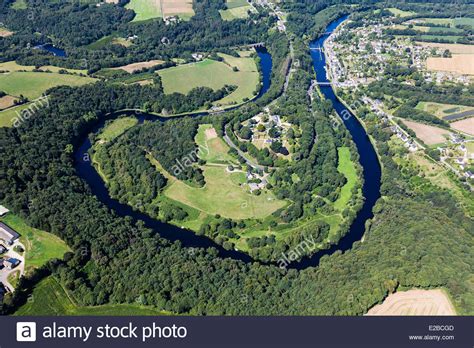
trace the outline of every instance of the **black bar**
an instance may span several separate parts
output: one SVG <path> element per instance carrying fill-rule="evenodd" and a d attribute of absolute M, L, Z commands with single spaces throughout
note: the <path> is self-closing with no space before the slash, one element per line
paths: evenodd
<path fill-rule="evenodd" d="M 246 317 L 165 317 L 0 317 L 0 348 L 31 347 L 65 348 L 84 347 L 196 347 L 287 347 L 291 348 L 298 347 L 387 347 L 391 348 L 418 347 L 422 348 L 451 347 L 465 348 L 474 346 L 473 333 L 473 317 Z M 110 327 L 126 327 L 122 334 L 129 336 L 129 326 L 136 327 L 134 332 L 137 337 L 127 338 L 97 338 L 100 332 L 106 333 L 106 324 Z M 17 332 L 17 323 L 32 322 L 36 323 L 36 342 L 17 342 L 17 333 L 27 336 L 32 333 L 24 327 Z M 69 327 L 71 338 L 44 338 L 55 324 L 58 337 L 63 332 L 59 327 Z M 144 338 L 144 334 L 150 334 L 155 324 L 155 337 Z M 85 327 L 87 331 L 77 329 L 73 338 L 73 327 Z M 118 329 L 114 329 L 108 333 L 116 334 Z M 417 336 L 415 340 L 408 336 Z"/>

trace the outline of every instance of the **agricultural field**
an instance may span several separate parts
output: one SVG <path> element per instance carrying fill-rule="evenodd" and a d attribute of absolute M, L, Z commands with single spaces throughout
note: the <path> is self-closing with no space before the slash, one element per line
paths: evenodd
<path fill-rule="evenodd" d="M 53 276 L 49 276 L 38 283 L 34 289 L 29 301 L 18 309 L 14 314 L 16 316 L 25 316 L 32 315 L 45 316 L 49 315 L 54 316 L 68 316 L 83 315 L 106 316 L 136 316 L 141 315 L 145 316 L 166 315 L 171 314 L 151 307 L 143 306 L 136 304 L 111 304 L 100 306 L 79 306 L 76 302 L 66 291 Z"/>
<path fill-rule="evenodd" d="M 44 92 L 53 87 L 64 85 L 71 86 L 79 86 L 90 83 L 95 82 L 96 79 L 74 75 L 54 73 L 30 72 L 14 72 L 6 74 L 0 74 L 0 90 L 1 90 L 12 96 L 18 96 L 22 95 L 31 100 L 40 97 Z"/>
<path fill-rule="evenodd" d="M 16 102 L 17 98 L 7 95 L 6 96 L 0 97 L 0 110 L 3 110 L 11 107 L 15 105 L 15 100 Z"/>
<path fill-rule="evenodd" d="M 474 116 L 470 118 L 454 122 L 450 124 L 451 128 L 474 136 Z"/>
<path fill-rule="evenodd" d="M 112 68 L 112 70 L 121 70 L 125 71 L 129 73 L 134 73 L 135 71 L 139 71 L 145 68 L 150 68 L 164 63 L 164 61 L 160 60 L 149 60 L 151 61 L 143 62 L 139 62 L 130 64 L 123 66 Z"/>
<path fill-rule="evenodd" d="M 451 132 L 442 128 L 437 127 L 416 122 L 412 121 L 404 120 L 402 122 L 416 133 L 417 138 L 418 138 L 428 145 L 433 145 L 442 143 L 446 142 L 447 138 Z"/>
<path fill-rule="evenodd" d="M 229 95 L 213 104 L 228 105 L 242 103 L 246 98 L 250 99 L 255 95 L 259 82 L 259 74 L 255 60 L 251 57 L 242 57 L 238 58 L 223 54 L 219 54 L 224 58 L 223 62 L 207 59 L 199 62 L 181 65 L 161 70 L 156 72 L 161 76 L 164 90 L 167 95 L 176 92 L 186 94 L 195 87 L 209 87 L 215 90 L 222 88 L 226 85 L 234 85 L 238 88 Z M 239 71 L 233 71 L 234 66 Z"/>
<path fill-rule="evenodd" d="M 30 107 L 30 103 L 26 104 L 25 104 L 14 107 L 1 111 L 0 112 L 0 127 L 11 127 L 13 124 L 15 119 L 18 118 L 22 111 Z"/>
<path fill-rule="evenodd" d="M 221 16 L 223 20 L 229 21 L 234 19 L 245 18 L 249 17 L 248 12 L 254 8 L 245 0 L 227 0 L 226 3 L 227 9 L 219 11 Z"/>
<path fill-rule="evenodd" d="M 451 57 L 447 58 L 439 57 L 428 57 L 426 62 L 428 70 L 435 71 L 443 71 L 450 72 L 458 74 L 467 75 L 474 75 L 474 55 L 466 54 L 456 54 Z"/>
<path fill-rule="evenodd" d="M 49 260 L 57 258 L 62 259 L 64 254 L 70 250 L 68 246 L 58 237 L 50 233 L 33 228 L 27 225 L 25 221 L 19 217 L 9 213 L 8 215 L 0 220 L 10 226 L 20 234 L 20 242 L 24 245 L 26 250 L 25 255 L 25 268 L 26 272 L 43 265 Z"/>
<path fill-rule="evenodd" d="M 399 315 L 403 316 L 414 315 L 430 315 L 435 316 L 456 315 L 455 309 L 446 293 L 440 289 L 426 290 L 412 289 L 414 290 L 401 291 L 391 294 L 385 299 L 383 303 L 375 306 L 368 311 L 367 315 L 384 316 L 392 316 Z"/>
<path fill-rule="evenodd" d="M 417 31 L 421 33 L 430 34 L 434 35 L 442 33 L 462 33 L 463 31 L 462 29 L 456 28 L 434 27 L 425 26 L 421 25 L 414 25 L 411 29 Z M 409 29 L 409 26 L 405 24 L 397 24 L 399 25 L 394 25 L 393 28 L 396 29 L 402 30 Z"/>
<path fill-rule="evenodd" d="M 474 107 L 472 107 L 461 105 L 446 104 L 431 102 L 419 102 L 415 108 L 427 112 L 441 119 L 449 121 L 468 116 L 472 112 L 474 116 Z"/>
<path fill-rule="evenodd" d="M 474 45 L 458 44 L 445 43 L 425 42 L 421 42 L 417 41 L 416 43 L 419 45 L 426 47 L 441 48 L 439 49 L 448 50 L 454 54 L 474 54 Z"/>
<path fill-rule="evenodd" d="M 21 65 L 13 61 L 6 62 L 0 63 L 0 71 L 7 72 L 20 72 L 18 71 L 25 72 L 23 71 L 31 72 L 38 69 L 34 66 L 29 66 Z M 79 74 L 87 75 L 87 69 L 71 69 L 54 66 L 49 65 L 47 66 L 41 66 L 37 68 L 45 72 L 50 72 L 57 73 L 62 70 L 66 71 L 72 74 L 76 74 L 81 75 Z"/>
<path fill-rule="evenodd" d="M 462 17 L 458 18 L 419 18 L 409 21 L 411 23 L 428 23 L 444 25 L 449 25 L 451 29 L 454 28 L 459 25 L 464 25 L 474 27 L 474 18 L 465 17 Z"/>
<path fill-rule="evenodd" d="M 104 128 L 100 133 L 97 140 L 104 142 L 109 142 L 111 141 L 123 133 L 137 124 L 138 120 L 134 117 L 122 117 L 124 118 L 119 118 L 107 124 Z"/>
<path fill-rule="evenodd" d="M 125 7 L 134 11 L 136 15 L 133 20 L 133 22 L 145 21 L 151 19 L 158 18 L 162 18 L 161 4 L 161 0 L 131 0 Z"/>
<path fill-rule="evenodd" d="M 136 17 L 132 21 L 137 22 L 157 18 L 165 18 L 171 16 L 177 16 L 184 20 L 188 20 L 194 15 L 193 4 L 192 0 L 131 0 L 127 6 L 125 7 L 132 10 L 136 13 Z"/>
<path fill-rule="evenodd" d="M 165 18 L 169 16 L 177 16 L 184 20 L 188 20 L 195 14 L 193 8 L 193 0 L 161 0 L 162 4 L 161 6 L 162 10 L 163 17 Z"/>

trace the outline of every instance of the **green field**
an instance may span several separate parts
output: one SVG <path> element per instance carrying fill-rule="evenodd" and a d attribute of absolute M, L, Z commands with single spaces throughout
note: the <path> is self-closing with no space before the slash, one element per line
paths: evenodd
<path fill-rule="evenodd" d="M 42 280 L 34 289 L 29 301 L 17 310 L 14 314 L 16 316 L 28 316 L 32 315 L 39 316 L 71 316 L 78 315 L 101 316 L 137 316 L 141 315 L 146 316 L 169 315 L 169 313 L 145 306 L 130 304 L 122 304 L 95 306 L 83 307 L 85 306 L 78 306 L 54 277 L 50 276 Z"/>
<path fill-rule="evenodd" d="M 11 5 L 11 9 L 12 8 L 16 10 L 20 10 L 27 9 L 27 5 L 26 0 L 17 0 Z"/>
<path fill-rule="evenodd" d="M 243 102 L 245 98 L 251 99 L 255 94 L 259 81 L 259 75 L 255 60 L 250 57 L 243 57 L 237 58 L 222 54 L 220 55 L 226 60 L 223 62 L 207 59 L 200 62 L 182 65 L 158 71 L 158 73 L 161 77 L 165 93 L 170 94 L 176 92 L 186 94 L 195 87 L 208 87 L 217 90 L 227 85 L 234 85 L 238 87 L 234 92 L 214 104 L 227 105 L 234 104 Z M 240 71 L 233 71 L 233 67 L 237 67 Z"/>
<path fill-rule="evenodd" d="M 13 125 L 14 119 L 18 117 L 17 111 L 19 113 L 30 106 L 29 102 L 28 104 L 24 104 L 16 107 L 10 108 L 6 110 L 0 111 L 0 127 L 10 127 Z"/>
<path fill-rule="evenodd" d="M 356 169 L 354 164 L 351 159 L 350 149 L 347 147 L 342 147 L 338 149 L 339 164 L 338 162 L 338 171 L 346 177 L 347 181 L 345 185 L 341 188 L 340 196 L 334 203 L 334 208 L 340 211 L 342 211 L 347 207 L 349 202 L 352 197 L 352 190 L 358 182 L 358 177 Z"/>
<path fill-rule="evenodd" d="M 21 65 L 13 61 L 6 62 L 0 63 L 0 70 L 3 71 L 15 72 L 18 71 L 32 71 L 37 68 L 34 66 L 29 66 Z M 60 70 L 64 70 L 70 73 L 75 74 L 82 74 L 87 75 L 87 69 L 71 69 L 54 66 L 49 65 L 47 66 L 40 66 L 39 69 L 56 73 L 60 71 Z"/>
<path fill-rule="evenodd" d="M 136 14 L 135 19 L 134 17 L 133 22 L 143 21 L 156 18 L 161 18 L 162 16 L 160 2 L 159 0 L 131 0 L 125 7 L 134 11 Z"/>
<path fill-rule="evenodd" d="M 206 131 L 213 129 L 212 125 L 208 124 L 204 124 L 199 126 L 197 134 L 195 138 L 196 143 L 199 147 L 201 149 L 198 154 L 200 158 L 204 160 L 208 163 L 234 163 L 237 161 L 228 154 L 229 148 L 227 144 L 219 137 L 210 138 L 210 140 L 206 135 Z"/>
<path fill-rule="evenodd" d="M 420 21 L 424 23 L 441 24 L 445 25 L 447 24 L 451 26 L 452 28 L 458 25 L 465 25 L 469 26 L 474 27 L 474 18 L 464 17 L 460 17 L 462 18 L 417 18 L 417 21 Z"/>
<path fill-rule="evenodd" d="M 73 86 L 78 86 L 94 82 L 97 80 L 92 78 L 73 75 L 53 73 L 27 72 L 13 72 L 6 74 L 0 74 L 0 89 L 10 95 L 15 96 L 23 95 L 31 100 L 40 97 L 44 92 L 53 87 L 64 85 Z"/>
<path fill-rule="evenodd" d="M 124 118 L 119 118 L 107 124 L 104 128 L 99 134 L 98 139 L 107 142 L 111 141 L 123 133 L 137 124 L 138 120 L 134 117 L 122 117 Z"/>
<path fill-rule="evenodd" d="M 405 11 L 395 8 L 388 8 L 389 11 L 396 16 L 402 17 L 406 17 L 411 16 L 416 14 L 416 12 L 410 11 Z"/>
<path fill-rule="evenodd" d="M 219 10 L 220 15 L 223 20 L 230 21 L 236 19 L 240 19 L 249 17 L 248 11 L 252 9 L 252 6 L 245 0 L 228 0 L 226 4 L 227 9 L 223 10 Z"/>
<path fill-rule="evenodd" d="M 266 217 L 273 212 L 286 205 L 284 201 L 276 199 L 274 195 L 270 192 L 263 192 L 259 196 L 249 193 L 246 188 L 240 187 L 238 183 L 245 181 L 245 173 L 241 172 L 236 172 L 228 173 L 225 166 L 204 166 L 203 170 L 206 183 L 204 187 L 200 188 L 191 187 L 180 181 L 173 182 L 164 192 L 167 197 L 185 204 L 211 215 L 219 214 L 224 217 L 235 219 L 260 218 Z"/>
<path fill-rule="evenodd" d="M 0 220 L 6 223 L 20 234 L 20 242 L 24 245 L 26 250 L 25 257 L 25 266 L 26 271 L 39 267 L 45 264 L 47 261 L 55 258 L 62 259 L 64 254 L 70 250 L 68 246 L 59 238 L 53 234 L 30 227 L 19 217 L 12 214 L 9 214 Z"/>
<path fill-rule="evenodd" d="M 463 36 L 451 35 L 445 35 L 441 36 L 433 35 L 421 35 L 420 38 L 421 41 L 432 41 L 437 42 L 435 41 L 441 39 L 443 40 L 450 43 L 457 43 L 458 41 L 459 40 L 463 38 Z"/>

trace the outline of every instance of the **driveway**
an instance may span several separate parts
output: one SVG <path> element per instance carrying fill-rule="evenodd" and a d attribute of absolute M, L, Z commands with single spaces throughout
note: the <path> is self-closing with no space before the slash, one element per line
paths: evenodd
<path fill-rule="evenodd" d="M 9 250 L 1 256 L 6 259 L 9 258 L 15 258 L 20 260 L 20 264 L 16 267 L 14 269 L 10 270 L 5 267 L 0 270 L 0 282 L 4 284 L 6 288 L 10 291 L 14 291 L 14 288 L 8 280 L 8 276 L 13 272 L 20 271 L 20 276 L 24 274 L 25 265 L 24 256 L 21 255 L 13 250 L 14 246 L 19 246 L 23 248 L 26 252 L 24 245 L 17 240 L 14 244 L 8 247 Z"/>

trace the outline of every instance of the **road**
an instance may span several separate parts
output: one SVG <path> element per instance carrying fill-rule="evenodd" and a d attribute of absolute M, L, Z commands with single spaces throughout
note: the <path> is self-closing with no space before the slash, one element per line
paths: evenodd
<path fill-rule="evenodd" d="M 265 167 L 260 165 L 259 165 L 252 160 L 231 141 L 227 134 L 227 130 L 225 128 L 223 138 L 226 143 L 231 147 L 235 149 L 242 158 L 244 158 L 245 162 L 251 167 L 255 169 L 261 170 L 263 171 Z"/>

